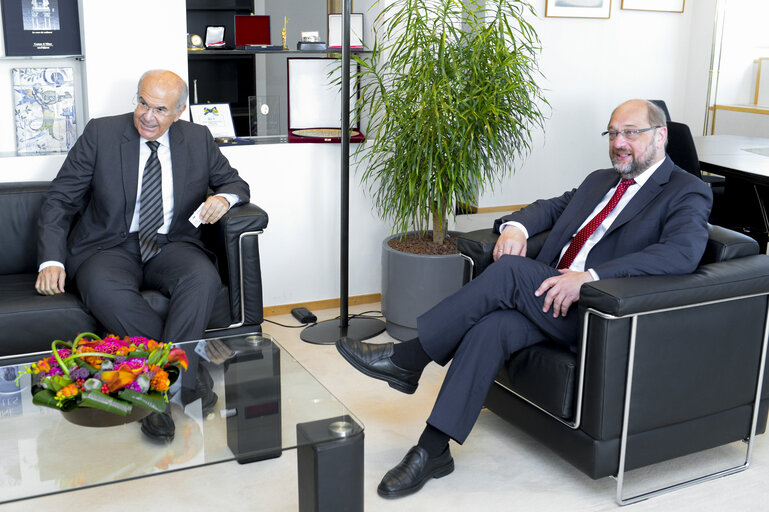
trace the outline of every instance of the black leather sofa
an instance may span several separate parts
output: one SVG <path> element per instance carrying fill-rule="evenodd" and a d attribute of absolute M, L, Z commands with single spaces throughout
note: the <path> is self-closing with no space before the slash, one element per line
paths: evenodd
<path fill-rule="evenodd" d="M 66 293 L 49 297 L 38 295 L 34 289 L 37 272 L 37 223 L 43 198 L 50 182 L 13 182 L 0 184 L 0 356 L 48 350 L 54 339 L 72 340 L 78 333 L 86 331 L 104 335 L 103 329 L 85 308 L 76 292 L 72 290 L 73 284 L 68 284 Z M 268 217 L 265 211 L 252 203 L 232 208 L 217 224 L 201 226 L 205 246 L 215 253 L 223 285 L 218 295 L 213 313 L 208 325 L 207 336 L 217 336 L 242 332 L 258 332 L 263 319 L 263 310 L 258 235 L 267 227 Z M 141 293 L 154 309 L 162 314 L 168 311 L 168 298 L 156 291 L 146 290 Z"/>
<path fill-rule="evenodd" d="M 601 280 L 583 285 L 579 301 L 580 341 L 571 351 L 550 343 L 534 345 L 514 355 L 503 366 L 486 399 L 487 408 L 527 432 L 594 479 L 617 475 L 619 503 L 627 503 L 622 497 L 622 476 L 625 471 L 751 437 L 754 417 L 756 433 L 764 433 L 769 403 L 769 377 L 760 364 L 765 355 L 769 284 L 769 255 L 758 254 L 758 245 L 749 237 L 720 227 L 709 226 L 710 238 L 699 268 L 691 275 L 653 276 Z M 492 250 L 498 236 L 487 229 L 460 235 L 457 248 L 473 263 L 476 276 L 492 262 Z M 547 233 L 529 239 L 528 256 L 536 255 Z M 760 411 L 756 408 L 758 383 L 762 383 Z M 747 468 L 747 462 L 734 471 Z"/>

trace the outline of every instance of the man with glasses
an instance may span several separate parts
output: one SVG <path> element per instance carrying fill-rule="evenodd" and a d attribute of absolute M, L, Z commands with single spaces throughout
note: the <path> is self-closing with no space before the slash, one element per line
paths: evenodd
<path fill-rule="evenodd" d="M 45 198 L 39 223 L 38 257 L 40 266 L 35 289 L 42 295 L 55 295 L 64 292 L 65 284 L 71 282 L 75 284 L 86 306 L 108 332 L 121 336 L 144 336 L 162 341 L 175 342 L 202 338 L 221 284 L 212 256 L 204 247 L 198 225 L 188 220 L 200 206 L 199 218 L 202 223 L 216 223 L 233 205 L 249 201 L 249 187 L 221 153 L 207 128 L 179 119 L 186 107 L 188 87 L 178 75 L 164 69 L 145 72 L 138 83 L 135 112 L 91 120 L 69 153 Z M 138 291 L 147 288 L 157 289 L 170 298 L 166 321 L 152 309 Z"/>
<path fill-rule="evenodd" d="M 424 367 L 432 361 L 444 365 L 452 361 L 427 424 L 418 442 L 399 463 L 385 475 L 377 491 L 384 497 L 401 497 L 417 491 L 430 479 L 450 474 L 455 466 L 448 447 L 450 438 L 462 444 L 475 423 L 489 389 L 502 364 L 515 352 L 548 339 L 571 347 L 577 342 L 578 316 L 573 305 L 578 300 L 581 284 L 598 279 L 659 274 L 682 274 L 694 271 L 705 249 L 708 236 L 706 226 L 713 198 L 708 185 L 676 166 L 665 153 L 667 131 L 664 112 L 646 100 L 631 100 L 615 108 L 606 131 L 612 168 L 591 172 L 579 187 L 553 199 L 541 200 L 496 221 L 493 229 L 500 234 L 494 250 L 494 262 L 480 276 L 418 318 L 418 338 L 400 343 L 371 344 L 347 339 L 340 340 L 336 346 L 345 359 L 364 374 L 388 382 L 390 386 L 405 393 L 414 393 Z M 528 236 L 550 230 L 549 234 L 536 259 L 525 259 Z"/>

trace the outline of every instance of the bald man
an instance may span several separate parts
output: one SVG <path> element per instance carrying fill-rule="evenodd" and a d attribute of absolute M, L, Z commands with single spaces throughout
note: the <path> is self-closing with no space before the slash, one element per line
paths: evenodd
<path fill-rule="evenodd" d="M 74 283 L 86 306 L 108 332 L 121 336 L 144 336 L 161 341 L 176 342 L 202 338 L 221 283 L 212 255 L 204 248 L 199 227 L 188 220 L 202 203 L 201 223 L 216 223 L 234 204 L 249 202 L 249 187 L 221 153 L 208 129 L 179 119 L 186 107 L 188 87 L 179 76 L 165 69 L 145 72 L 138 82 L 135 111 L 131 113 L 91 120 L 69 153 L 57 176 L 52 182 L 43 204 L 39 224 L 38 256 L 40 267 L 35 289 L 42 295 L 58 295 Z M 139 289 L 157 289 L 170 299 L 166 319 L 158 315 L 140 295 Z"/>
<path fill-rule="evenodd" d="M 495 261 L 477 278 L 418 318 L 418 337 L 402 343 L 373 344 L 346 339 L 336 342 L 340 354 L 363 374 L 388 382 L 391 388 L 407 393 L 414 393 L 424 367 L 431 362 L 451 364 L 422 435 L 399 464 L 386 473 L 377 490 L 382 497 L 395 498 L 416 492 L 430 479 L 451 474 L 455 466 L 449 450 L 449 439 L 463 444 L 474 425 L 490 387 L 501 366 L 514 352 L 549 339 L 569 347 L 576 342 L 579 321 L 575 306 L 583 284 L 597 279 L 660 274 L 682 274 L 694 271 L 704 251 L 708 236 L 706 225 L 712 202 L 709 186 L 676 166 L 665 153 L 667 134 L 665 115 L 658 107 L 644 100 L 631 100 L 614 109 L 604 136 L 608 141 L 612 168 L 593 172 L 576 188 L 552 199 L 540 200 L 495 222 L 494 230 L 500 234 L 493 255 Z M 525 258 L 528 237 L 549 230 L 549 234 L 536 259 Z"/>

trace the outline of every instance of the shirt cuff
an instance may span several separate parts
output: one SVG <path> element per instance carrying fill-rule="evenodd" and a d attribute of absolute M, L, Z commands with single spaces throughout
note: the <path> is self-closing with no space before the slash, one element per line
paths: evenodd
<path fill-rule="evenodd" d="M 44 262 L 40 264 L 38 271 L 39 272 L 43 270 L 44 268 L 48 267 L 55 266 L 59 267 L 63 269 L 65 268 L 63 264 L 60 262 L 52 260 L 50 260 Z"/>
<path fill-rule="evenodd" d="M 587 272 L 589 272 L 593 278 L 594 281 L 600 280 L 596 272 L 592 269 L 587 269 Z"/>
<path fill-rule="evenodd" d="M 215 195 L 226 199 L 229 205 L 229 209 L 230 208 L 239 202 L 239 198 L 238 196 L 234 194 L 224 193 L 215 194 Z"/>
<path fill-rule="evenodd" d="M 504 229 L 509 226 L 512 226 L 517 228 L 521 230 L 524 234 L 527 240 L 529 236 L 527 229 L 520 223 L 515 221 L 509 221 L 500 225 L 499 229 L 500 233 L 501 234 Z"/>

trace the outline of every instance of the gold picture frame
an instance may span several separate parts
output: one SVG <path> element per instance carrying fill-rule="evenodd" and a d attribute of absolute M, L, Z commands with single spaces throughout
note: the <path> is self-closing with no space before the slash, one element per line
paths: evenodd
<path fill-rule="evenodd" d="M 652 11 L 659 12 L 683 13 L 685 8 L 685 0 L 622 0 L 621 9 L 626 10 Z"/>
<path fill-rule="evenodd" d="M 611 0 L 547 0 L 545 7 L 545 17 L 556 18 L 578 18 L 609 19 L 611 11 Z"/>

